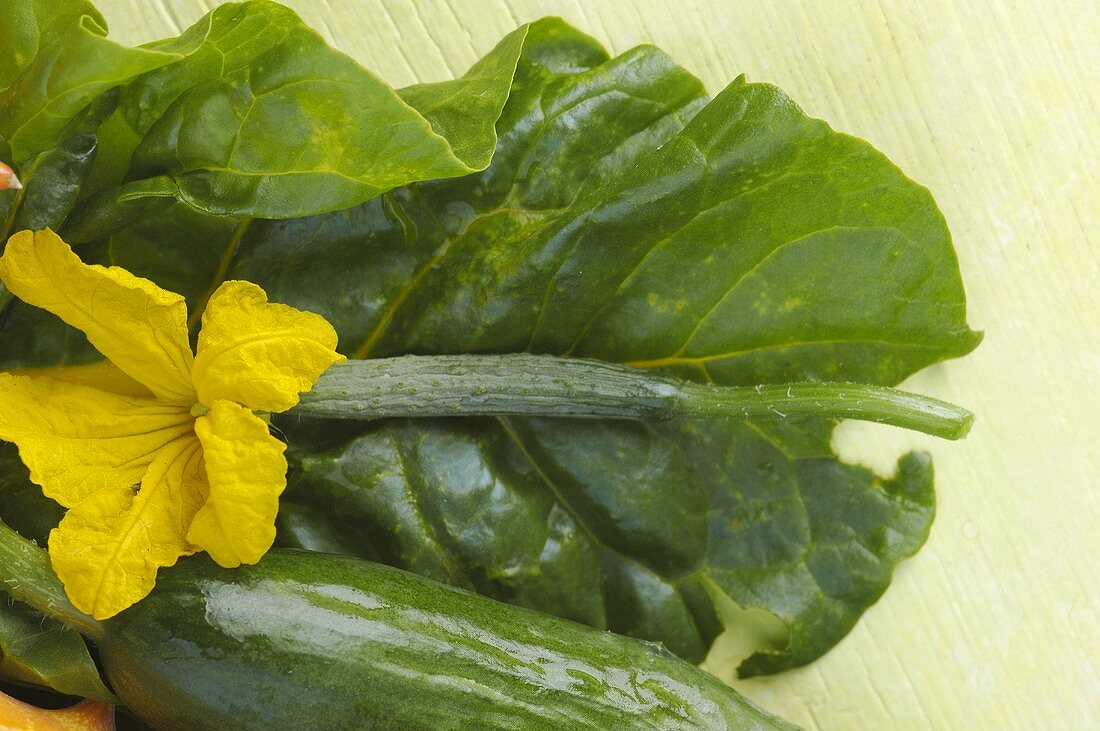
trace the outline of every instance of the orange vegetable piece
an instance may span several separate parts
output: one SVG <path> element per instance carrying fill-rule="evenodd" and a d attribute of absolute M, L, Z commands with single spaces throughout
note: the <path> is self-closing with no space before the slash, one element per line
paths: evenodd
<path fill-rule="evenodd" d="M 85 700 L 67 708 L 55 710 L 42 709 L 22 702 L 0 692 L 0 731 L 115 731 L 114 708 L 107 704 L 90 700 Z"/>
<path fill-rule="evenodd" d="M 15 173 L 10 167 L 2 162 L 0 162 L 0 191 L 12 188 L 17 189 L 23 187 Z"/>

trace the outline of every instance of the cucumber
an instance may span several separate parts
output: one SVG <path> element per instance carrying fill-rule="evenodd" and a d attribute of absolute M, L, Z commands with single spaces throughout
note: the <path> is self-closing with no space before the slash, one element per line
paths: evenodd
<path fill-rule="evenodd" d="M 153 727 L 166 730 L 313 729 L 539 729 L 789 729 L 796 728 L 758 709 L 721 682 L 655 644 L 638 641 L 479 596 L 399 570 L 354 558 L 278 549 L 257 564 L 228 571 L 197 555 L 162 573 L 152 595 L 105 624 L 99 643 L 107 679 L 126 704 Z"/>

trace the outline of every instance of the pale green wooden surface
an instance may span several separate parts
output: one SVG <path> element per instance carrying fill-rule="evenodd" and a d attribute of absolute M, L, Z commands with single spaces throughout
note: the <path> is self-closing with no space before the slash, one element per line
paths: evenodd
<path fill-rule="evenodd" d="M 846 425 L 837 441 L 845 454 L 885 470 L 903 446 L 924 445 L 936 454 L 941 509 L 928 547 L 899 571 L 894 585 L 839 647 L 809 668 L 737 686 L 769 708 L 811 729 L 1100 729 L 1100 409 L 1100 258 L 1098 156 L 1100 141 L 1100 13 L 1092 0 L 1013 2 L 994 0 L 621 0 L 583 3 L 571 0 L 291 0 L 290 4 L 327 38 L 396 85 L 447 78 L 463 70 L 515 24 L 547 14 L 561 15 L 618 52 L 642 42 L 657 43 L 716 90 L 740 73 L 778 84 L 813 114 L 874 143 L 934 192 L 954 231 L 975 327 L 987 330 L 985 343 L 967 360 L 938 366 L 910 380 L 910 387 L 969 405 L 980 417 L 971 439 L 953 445 L 863 425 Z M 133 43 L 176 33 L 212 6 L 212 0 L 98 0 L 116 38 Z M 712 657 L 707 667 L 727 679 L 739 643 L 730 639 Z"/>

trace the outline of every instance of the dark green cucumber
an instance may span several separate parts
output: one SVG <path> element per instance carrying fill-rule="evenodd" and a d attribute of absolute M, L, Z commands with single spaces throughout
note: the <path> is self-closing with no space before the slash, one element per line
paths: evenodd
<path fill-rule="evenodd" d="M 151 596 L 107 623 L 99 642 L 107 677 L 124 703 L 154 727 L 167 730 L 300 729 L 540 729 L 789 729 L 794 727 L 755 708 L 729 687 L 660 647 L 488 599 L 402 571 L 352 558 L 287 550 L 273 551 L 257 565 L 226 571 L 197 556 L 164 573 Z"/>

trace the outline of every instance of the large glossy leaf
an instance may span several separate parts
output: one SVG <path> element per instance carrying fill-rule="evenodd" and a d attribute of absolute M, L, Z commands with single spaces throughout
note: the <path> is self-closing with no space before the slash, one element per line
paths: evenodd
<path fill-rule="evenodd" d="M 68 227 L 69 239 L 88 242 L 144 216 L 175 199 L 197 210 L 218 214 L 287 218 L 346 208 L 413 181 L 460 176 L 486 167 L 496 143 L 494 124 L 509 93 L 515 66 L 527 29 L 522 27 L 508 36 L 461 80 L 409 89 L 403 97 L 347 56 L 330 47 L 288 8 L 268 1 L 223 4 L 177 38 L 160 41 L 149 48 L 182 59 L 143 76 L 124 91 L 120 112 L 136 136 L 126 183 L 89 200 Z"/>
<path fill-rule="evenodd" d="M 297 220 L 210 219 L 178 206 L 127 230 L 87 256 L 111 261 L 185 292 L 195 305 L 225 277 L 260 282 L 273 298 L 322 313 L 338 327 L 342 352 L 359 357 L 420 353 L 536 351 L 600 357 L 727 384 L 810 379 L 894 382 L 933 362 L 966 353 L 978 339 L 966 326 L 964 295 L 946 227 L 930 197 L 871 147 L 807 117 L 774 87 L 737 81 L 709 102 L 699 82 L 656 49 L 642 47 L 612 59 L 593 41 L 558 21 L 540 21 L 528 32 L 507 103 L 496 125 L 496 155 L 485 172 L 460 179 L 411 184 L 345 211 Z M 280 539 L 310 548 L 360 553 L 512 601 L 665 643 L 686 658 L 701 659 L 716 633 L 715 601 L 763 608 L 783 621 L 787 645 L 749 658 L 741 673 L 771 672 L 810 661 L 836 643 L 886 587 L 895 564 L 922 544 L 934 513 L 930 462 L 920 454 L 907 456 L 891 480 L 839 462 L 829 445 L 833 423 L 784 420 L 660 425 L 515 419 L 385 423 L 366 427 L 300 422 L 292 416 L 280 422 L 297 462 L 281 515 Z M 16 309 L 3 325 L 0 362 L 79 358 L 81 353 Z M 464 111 L 446 100 L 478 84 L 479 66 L 462 83 L 399 92 L 442 132 Z"/>
<path fill-rule="evenodd" d="M 967 352 L 978 340 L 966 326 L 964 298 L 947 230 L 927 191 L 911 182 L 871 147 L 806 117 L 776 88 L 737 81 L 703 109 L 699 85 L 658 52 L 643 48 L 609 61 L 592 43 L 545 23 L 534 28 L 500 125 L 497 158 L 486 173 L 457 182 L 414 186 L 352 211 L 319 219 L 253 226 L 243 241 L 231 273 L 261 282 L 274 296 L 322 312 L 338 325 L 344 352 L 362 357 L 408 353 L 538 351 L 590 356 L 667 369 L 685 377 L 738 384 L 799 379 L 835 379 L 895 383 L 924 365 Z M 810 661 L 835 644 L 888 585 L 892 568 L 924 542 L 933 514 L 930 463 L 919 455 L 908 456 L 891 481 L 839 462 L 829 447 L 831 423 L 690 423 L 658 428 L 635 425 L 511 420 L 499 423 L 379 426 L 343 444 L 302 455 L 301 476 L 289 499 L 328 513 L 344 532 L 358 524 L 363 545 L 393 562 L 501 597 L 665 642 L 679 653 L 697 660 L 714 634 L 703 588 L 772 612 L 785 622 L 790 640 L 780 652 L 758 653 L 740 668 L 744 674 L 771 672 Z M 381 509 L 381 473 L 423 524 L 401 522 Z M 539 578 L 565 574 L 574 577 L 567 599 L 538 587 Z M 514 554 L 495 547 L 513 540 L 516 521 L 529 544 Z M 553 494 L 549 508 L 525 496 Z M 561 552 L 563 528 L 576 548 Z M 428 448 L 453 455 L 425 460 Z"/>

